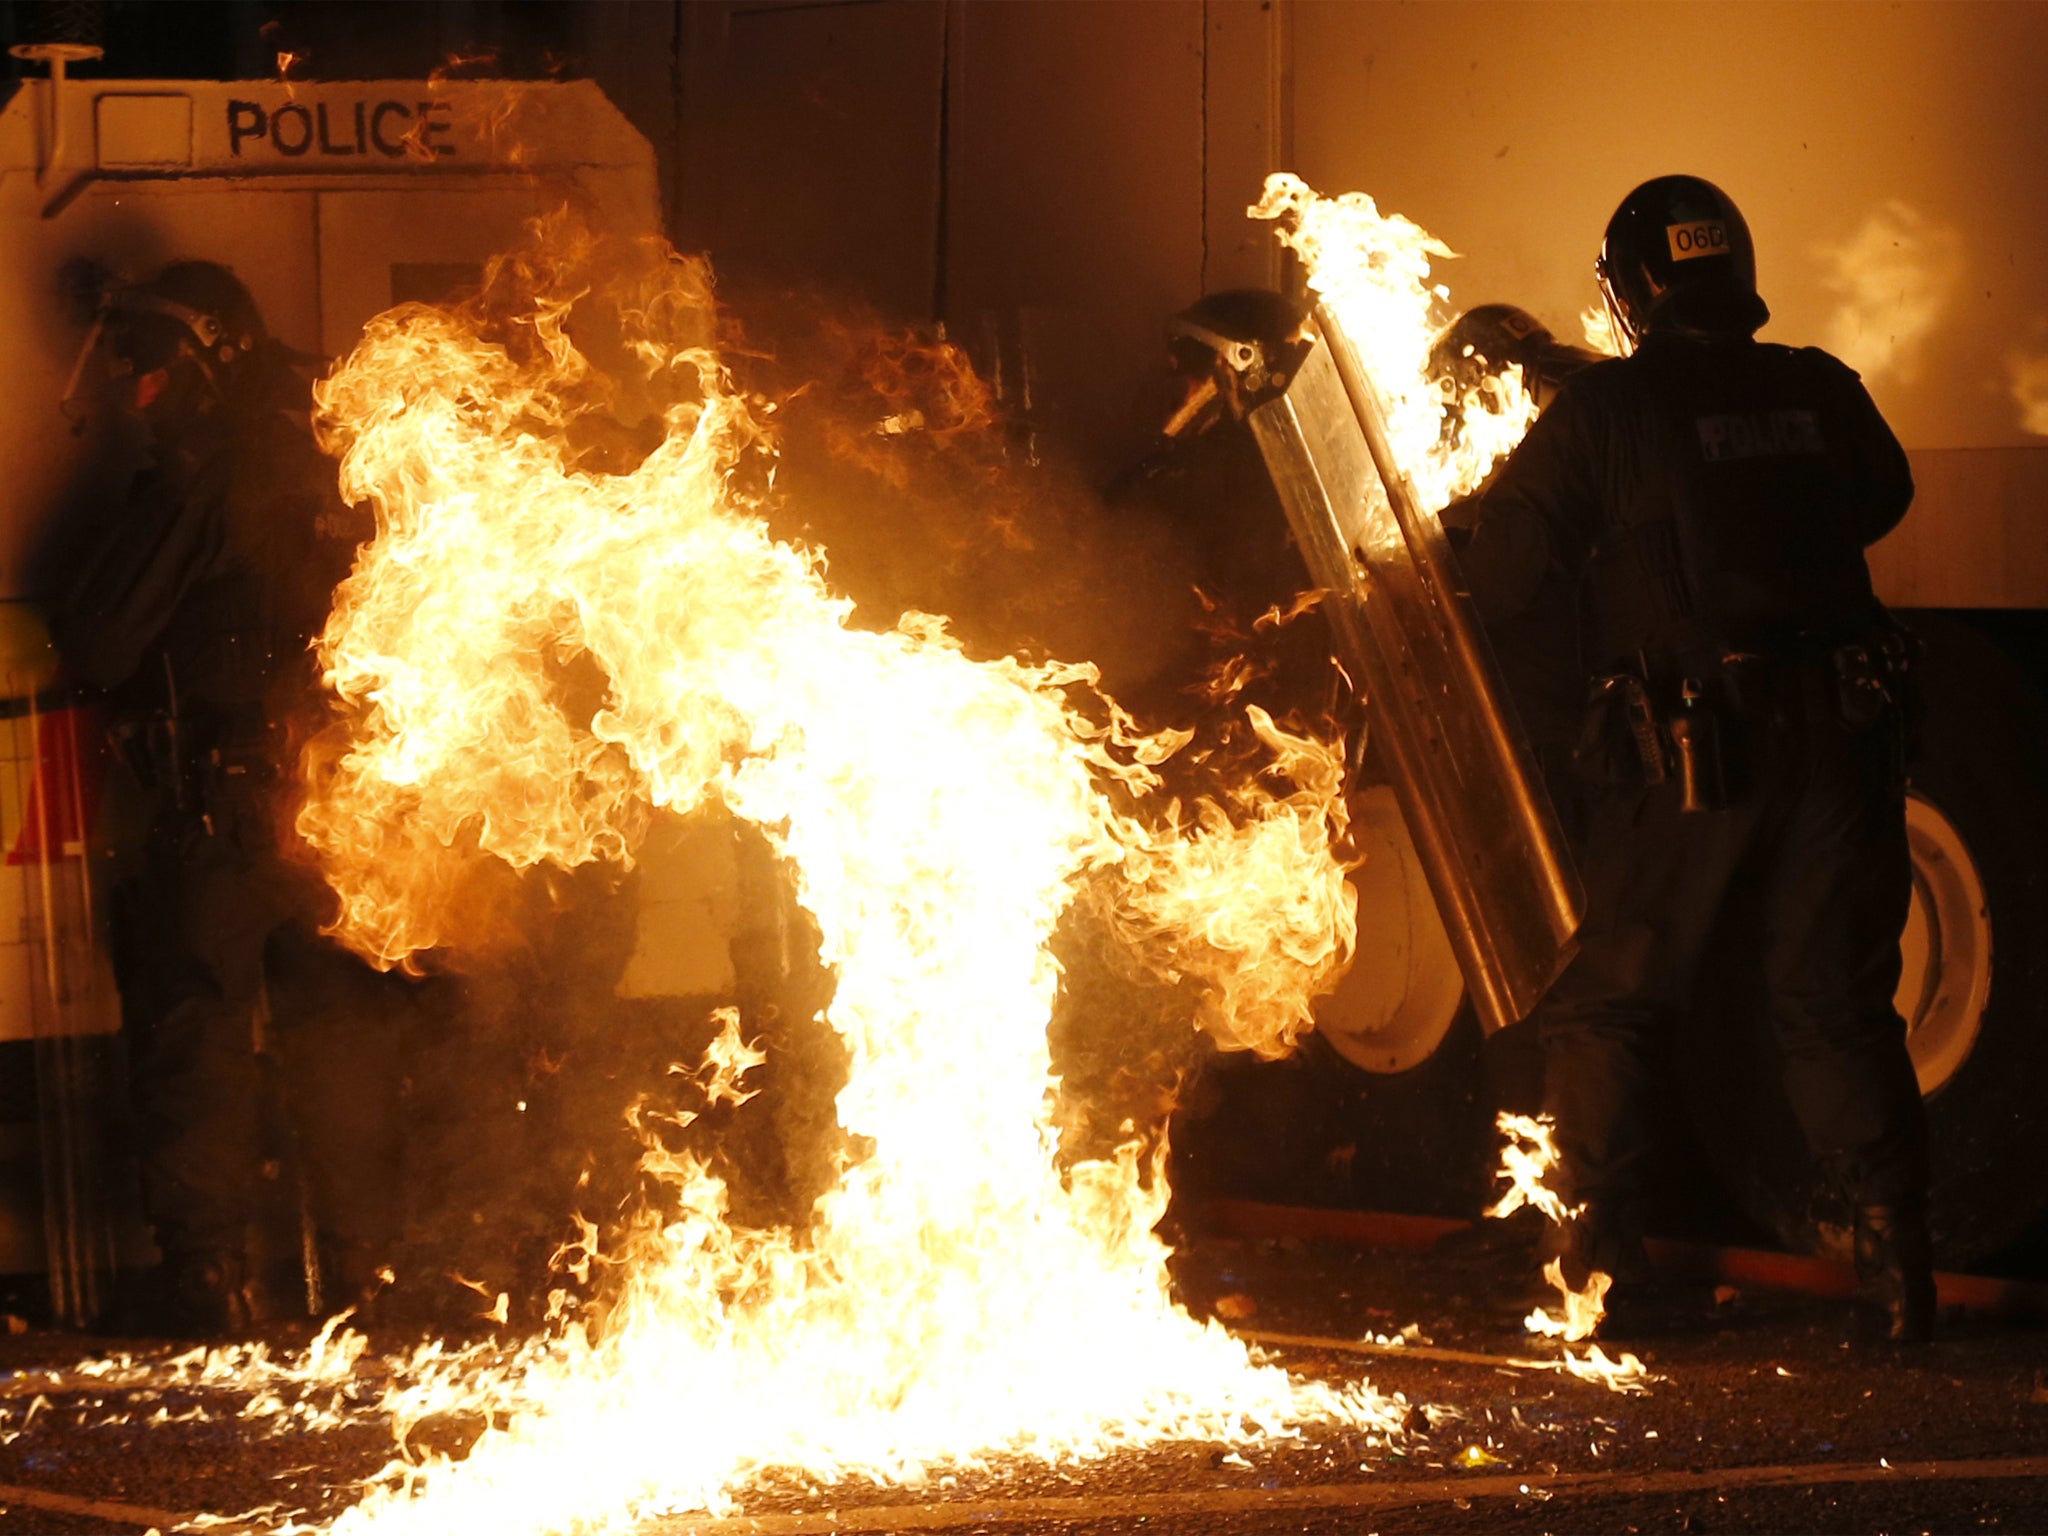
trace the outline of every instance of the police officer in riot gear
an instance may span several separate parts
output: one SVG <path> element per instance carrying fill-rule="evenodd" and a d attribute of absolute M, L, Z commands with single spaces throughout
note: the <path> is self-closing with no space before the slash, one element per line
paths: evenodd
<path fill-rule="evenodd" d="M 248 289 L 224 266 L 181 260 L 139 286 L 104 285 L 99 320 L 121 392 L 149 431 L 151 459 L 50 622 L 69 679 L 106 698 L 117 744 L 151 799 L 149 841 L 142 873 L 115 894 L 116 946 L 127 1019 L 135 1040 L 134 1076 L 145 1202 L 164 1260 L 166 1326 L 209 1335 L 244 1328 L 260 1292 L 248 1270 L 246 1239 L 264 1209 L 264 1064 L 302 1055 L 295 1119 L 337 1290 L 332 1269 L 368 1268 L 392 1177 L 378 1143 L 396 1111 L 362 1073 L 380 1054 L 362 1032 L 394 1009 L 381 979 L 316 936 L 319 892 L 278 853 L 279 779 L 294 755 L 287 728 L 315 693 L 309 644 L 367 526 L 359 529 L 333 493 L 334 475 L 310 436 L 310 388 L 290 352 L 268 337 Z M 318 1021 L 286 1030 L 287 1014 Z"/>
<path fill-rule="evenodd" d="M 1556 1117 L 1566 1198 L 1581 1210 L 1555 1243 L 1574 1287 L 1595 1269 L 1616 1276 L 1615 1303 L 1642 1274 L 1638 1198 L 1650 1132 L 1646 1091 L 1654 1043 L 1687 1003 L 1710 931 L 1737 891 L 1764 915 L 1761 963 L 1785 1060 L 1785 1087 L 1814 1153 L 1853 1201 L 1862 1298 L 1892 1340 L 1929 1335 L 1935 1298 L 1925 1208 L 1928 1178 L 1925 1121 L 1894 998 L 1911 880 L 1904 819 L 1904 690 L 1910 653 L 1874 598 L 1863 551 L 1900 521 L 1913 496 L 1908 460 L 1853 371 L 1825 353 L 1756 342 L 1769 311 L 1756 289 L 1754 248 L 1739 210 L 1716 186 L 1692 176 L 1662 176 L 1630 192 L 1609 223 L 1596 271 L 1624 355 L 1572 375 L 1488 488 L 1463 559 L 1475 602 L 1493 623 L 1520 613 L 1549 579 L 1576 583 L 1587 615 L 1589 714 L 1575 755 L 1586 790 L 1581 862 L 1588 906 L 1578 954 L 1541 1005 L 1547 1106 Z"/>

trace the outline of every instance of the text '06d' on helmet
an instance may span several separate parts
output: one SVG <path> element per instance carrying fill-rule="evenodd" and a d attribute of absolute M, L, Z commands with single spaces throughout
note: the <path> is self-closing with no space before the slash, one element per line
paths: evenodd
<path fill-rule="evenodd" d="M 1609 221 L 1595 270 L 1621 349 L 1631 353 L 1651 331 L 1672 331 L 1707 336 L 1750 336 L 1769 319 L 1769 310 L 1757 291 L 1754 247 L 1746 221 L 1731 199 L 1712 183 L 1693 176 L 1673 175 L 1647 181 L 1628 194 Z"/>

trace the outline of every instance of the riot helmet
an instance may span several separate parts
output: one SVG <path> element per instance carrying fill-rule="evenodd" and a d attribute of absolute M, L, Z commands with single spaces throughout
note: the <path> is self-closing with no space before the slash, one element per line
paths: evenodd
<path fill-rule="evenodd" d="M 1460 410 L 1466 395 L 1513 367 L 1521 368 L 1523 386 L 1542 408 L 1548 405 L 1565 378 L 1600 358 L 1593 351 L 1559 341 L 1533 314 L 1512 304 L 1490 303 L 1469 308 L 1444 327 L 1433 342 L 1428 363 L 1429 378 L 1448 388 L 1450 408 Z"/>
<path fill-rule="evenodd" d="M 102 301 L 109 342 L 117 358 L 139 379 L 167 369 L 172 375 L 194 370 L 208 395 L 224 397 L 238 368 L 266 338 L 261 315 L 249 291 L 227 267 L 212 262 L 189 260 L 170 263 L 144 284 L 108 286 Z"/>
<path fill-rule="evenodd" d="M 1179 395 L 1150 449 L 1107 482 L 1102 494 L 1112 501 L 1159 474 L 1187 452 L 1189 444 L 1222 422 L 1242 422 L 1254 408 L 1284 391 L 1310 344 L 1303 332 L 1310 312 L 1307 301 L 1271 290 L 1245 288 L 1212 292 L 1172 317 L 1167 326 L 1168 361 Z"/>
<path fill-rule="evenodd" d="M 1596 275 L 1620 348 L 1629 354 L 1653 331 L 1712 337 L 1749 337 L 1769 319 L 1769 310 L 1757 291 L 1754 246 L 1745 220 L 1731 199 L 1712 183 L 1693 176 L 1671 175 L 1647 181 L 1628 194 L 1610 220 L 1596 264 Z"/>
<path fill-rule="evenodd" d="M 1268 289 L 1231 289 L 1209 294 L 1171 318 L 1168 329 L 1172 370 L 1188 385 L 1185 399 L 1163 430 L 1169 439 L 1198 433 L 1222 418 L 1242 419 L 1254 406 L 1284 390 L 1308 345 L 1301 334 L 1309 312 L 1306 301 Z"/>

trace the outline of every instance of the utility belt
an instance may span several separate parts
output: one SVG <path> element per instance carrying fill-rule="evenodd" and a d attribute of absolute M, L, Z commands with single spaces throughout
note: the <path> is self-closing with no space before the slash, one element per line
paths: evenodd
<path fill-rule="evenodd" d="M 1709 704 L 1700 678 L 1684 677 L 1676 699 L 1653 687 L 1652 680 L 1636 670 L 1602 674 L 1592 680 L 1581 736 L 1572 756 L 1580 776 L 1610 787 L 1646 787 L 1678 778 L 1685 812 L 1722 809 L 1728 802 L 1728 767 L 1723 726 L 1726 707 Z"/>
<path fill-rule="evenodd" d="M 1759 652 L 1724 647 L 1704 659 L 1659 666 L 1639 657 L 1636 665 L 1593 678 L 1573 764 L 1582 777 L 1611 786 L 1649 787 L 1677 780 L 1685 813 L 1724 809 L 1745 777 L 1742 757 L 1752 719 L 1790 707 L 1812 717 L 1828 714 L 1841 728 L 1857 735 L 1889 724 L 1900 779 L 1915 747 L 1918 714 L 1917 665 L 1923 648 L 1917 637 L 1887 619 L 1851 641 L 1803 634 Z"/>

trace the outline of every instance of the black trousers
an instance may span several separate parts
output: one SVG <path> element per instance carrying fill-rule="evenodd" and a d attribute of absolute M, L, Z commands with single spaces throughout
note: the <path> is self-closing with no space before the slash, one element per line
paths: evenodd
<path fill-rule="evenodd" d="M 1928 1180 L 1925 1119 L 1894 998 L 1911 886 L 1897 720 L 1888 715 L 1858 730 L 1841 723 L 1824 657 L 1777 671 L 1734 726 L 1743 782 L 1728 809 L 1684 814 L 1678 784 L 1587 791 L 1580 865 L 1588 902 L 1578 953 L 1538 1010 L 1545 1055 L 1545 1105 L 1555 1117 L 1566 1197 L 1619 1214 L 1637 1202 L 1651 1134 L 1649 1076 L 1659 1036 L 1684 1016 L 1709 939 L 1731 901 L 1755 902 L 1761 953 L 1740 958 L 1760 965 L 1785 1066 L 1785 1089 L 1813 1152 L 1857 1203 L 1922 1208 Z"/>
<path fill-rule="evenodd" d="M 138 1042 L 133 1072 L 146 1212 L 166 1250 L 237 1249 L 263 1206 L 264 1166 L 285 1153 L 306 1181 L 322 1236 L 350 1245 L 382 1243 L 394 1227 L 403 1108 L 398 1100 L 399 1046 L 410 990 L 402 978 L 379 974 L 316 934 L 299 873 L 284 863 L 270 834 L 271 807 L 259 792 L 218 796 L 208 826 L 195 815 L 164 810 L 156 819 L 147 874 L 125 893 L 125 1010 Z M 259 1014 L 267 1014 L 268 1050 L 258 1052 Z"/>

